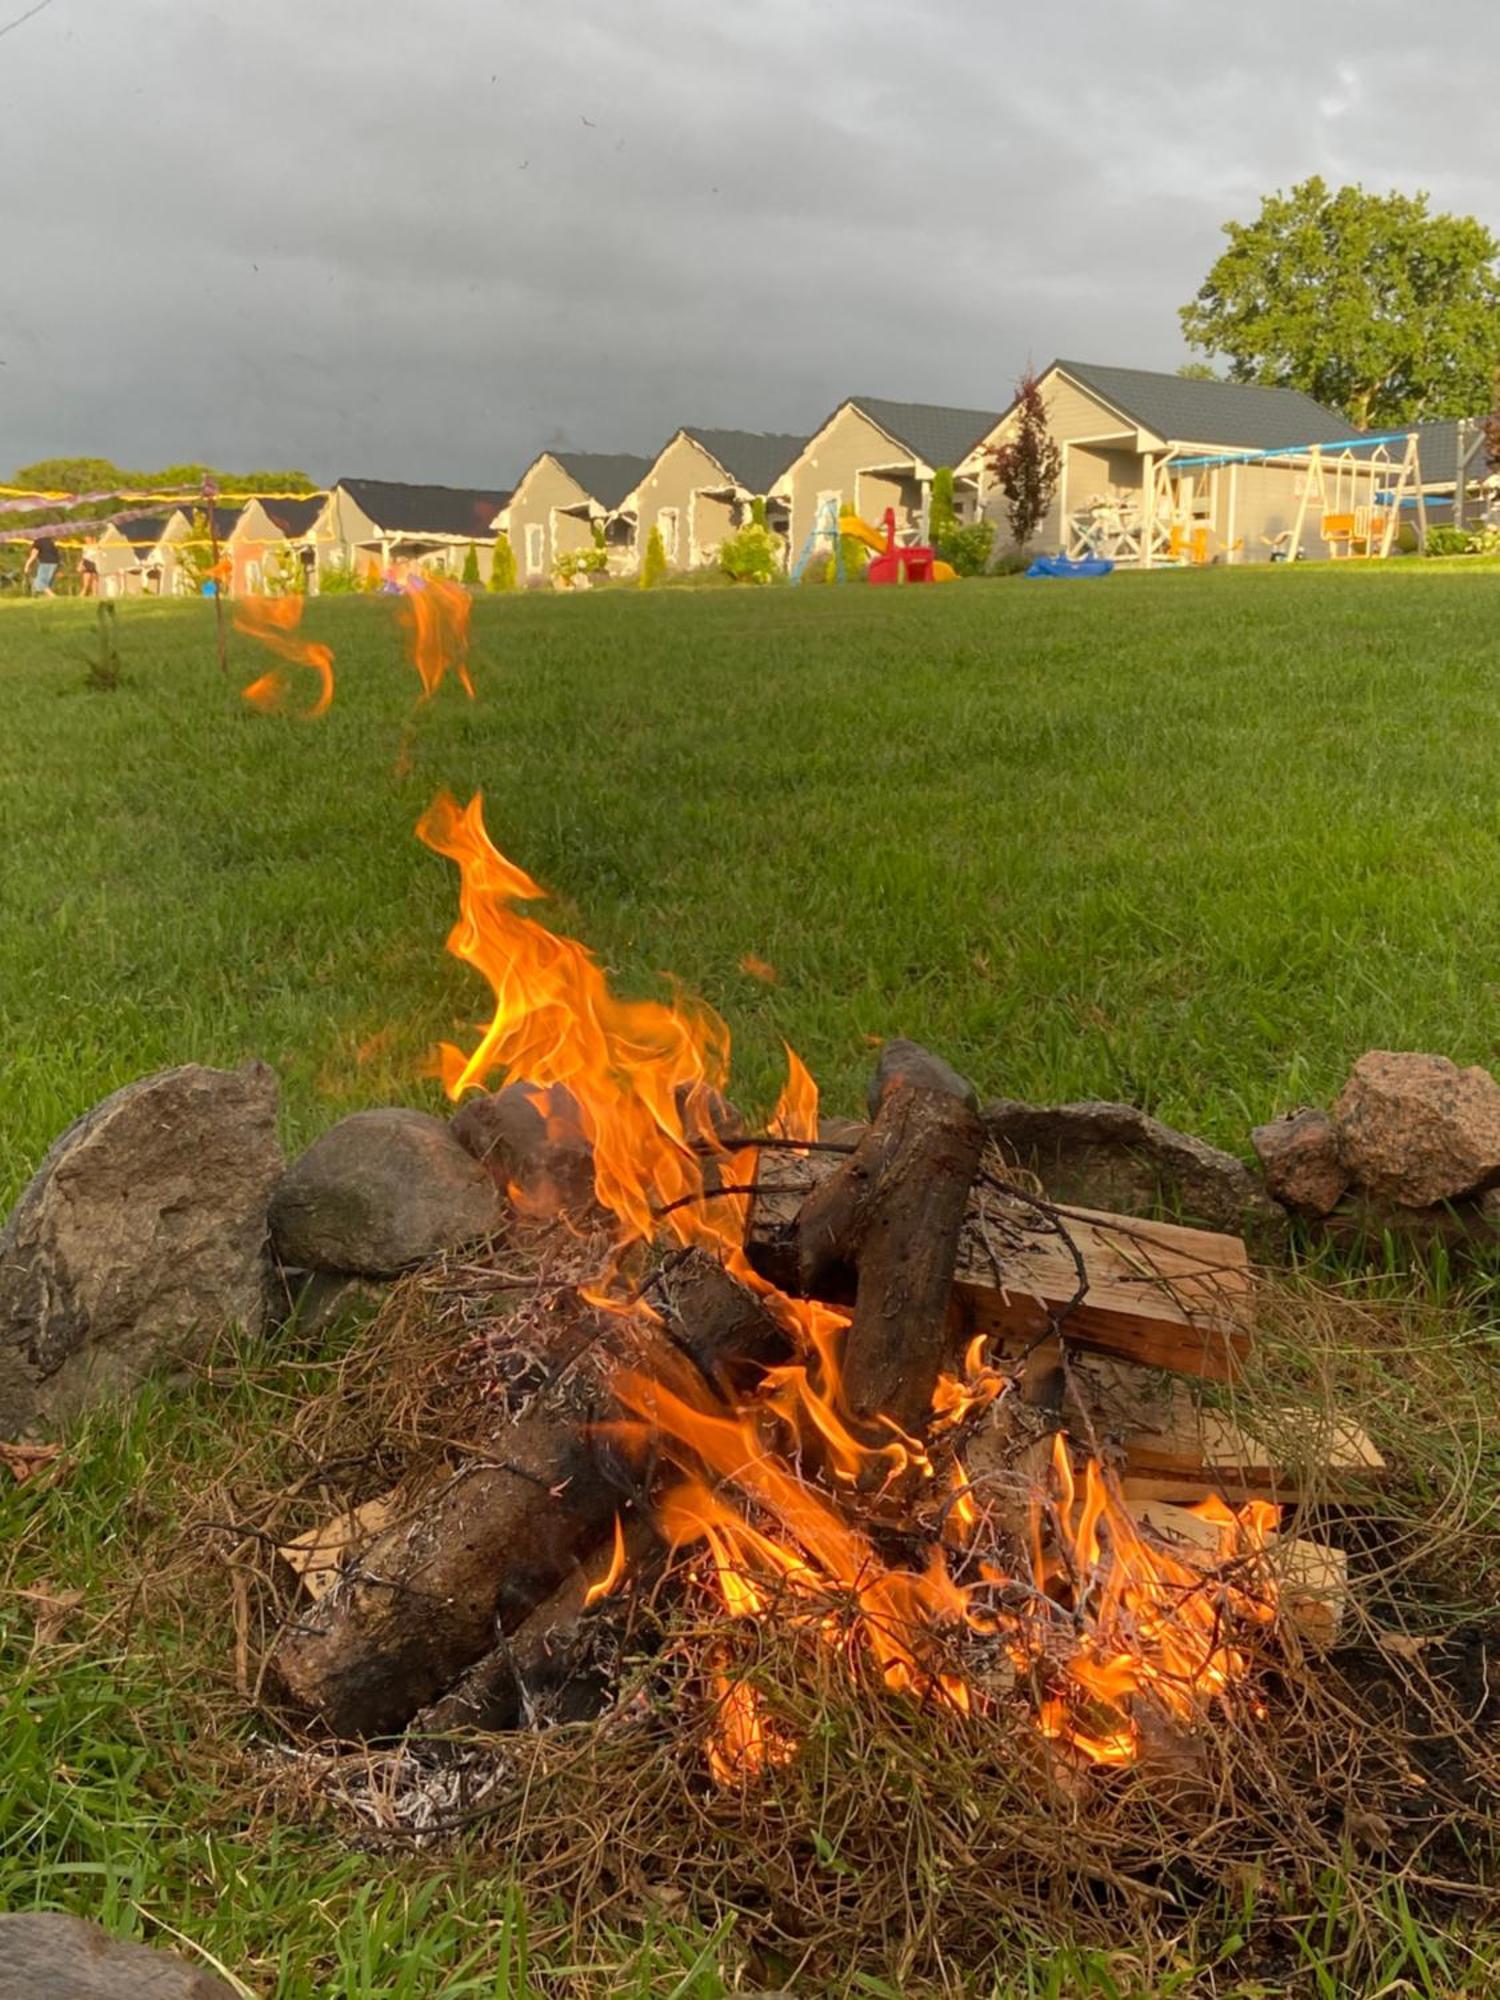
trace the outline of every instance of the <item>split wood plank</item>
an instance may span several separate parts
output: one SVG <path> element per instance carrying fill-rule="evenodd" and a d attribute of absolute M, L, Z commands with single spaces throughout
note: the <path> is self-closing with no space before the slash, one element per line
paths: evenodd
<path fill-rule="evenodd" d="M 1336 1642 L 1349 1601 L 1346 1552 L 1311 1539 L 1273 1537 L 1267 1545 L 1267 1557 L 1279 1591 L 1277 1607 L 1280 1620 L 1316 1651 L 1328 1651 Z M 1183 1506 L 1152 1500 L 1131 1503 L 1131 1518 L 1169 1551 L 1193 1566 L 1199 1558 L 1217 1559 L 1220 1545 L 1219 1529 Z"/>
<path fill-rule="evenodd" d="M 1305 1407 L 1222 1409 L 1205 1406 L 1186 1381 L 1112 1357 L 1080 1354 L 1069 1369 L 1063 1420 L 1074 1437 L 1093 1436 L 1124 1460 L 1120 1479 L 1127 1499 L 1194 1502 L 1212 1491 L 1232 1501 L 1255 1498 L 1285 1504 L 1309 1498 L 1344 1499 L 1367 1489 L 1383 1477 L 1387 1463 L 1370 1437 L 1353 1419 L 1331 1410 Z"/>
<path fill-rule="evenodd" d="M 1222 1381 L 1236 1376 L 1251 1345 L 1247 1309 L 1252 1282 L 1246 1245 L 1238 1237 L 1096 1211 L 1070 1210 L 1062 1221 L 1088 1272 L 1088 1293 L 1065 1321 L 1070 1344 L 1178 1373 Z M 1013 1353 L 1043 1335 L 1077 1290 L 1078 1272 L 1071 1249 L 1046 1216 L 981 1182 L 969 1196 L 955 1267 L 954 1294 L 969 1332 L 987 1332 Z M 838 1155 L 793 1156 L 767 1152 L 762 1159 L 746 1232 L 751 1262 L 785 1291 L 797 1290 L 797 1224 L 803 1201 L 838 1169 Z"/>

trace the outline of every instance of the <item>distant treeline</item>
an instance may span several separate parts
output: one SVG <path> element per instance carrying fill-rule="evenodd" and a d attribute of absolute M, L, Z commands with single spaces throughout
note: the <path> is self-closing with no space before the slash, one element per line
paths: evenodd
<path fill-rule="evenodd" d="M 93 457 L 59 457 L 22 466 L 4 483 L 42 493 L 57 492 L 77 494 L 134 491 L 165 492 L 200 486 L 206 477 L 226 492 L 309 493 L 320 490 L 304 471 L 294 470 L 256 471 L 240 474 L 196 464 L 183 464 L 147 471 L 127 470 L 106 459 Z"/>

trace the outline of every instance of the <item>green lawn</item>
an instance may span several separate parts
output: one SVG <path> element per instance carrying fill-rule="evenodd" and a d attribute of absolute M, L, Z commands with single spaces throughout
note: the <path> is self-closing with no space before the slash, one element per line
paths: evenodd
<path fill-rule="evenodd" d="M 1500 574 L 1409 565 L 1376 574 L 1274 571 L 1117 577 L 1102 585 L 997 584 L 927 592 L 627 593 L 478 602 L 476 704 L 449 685 L 417 721 L 408 774 L 395 776 L 398 742 L 417 685 L 382 601 L 322 601 L 306 623 L 335 647 L 339 694 L 326 720 L 306 726 L 249 712 L 236 691 L 264 666 L 248 639 L 233 640 L 231 684 L 218 678 L 207 606 L 126 605 L 119 623 L 128 684 L 112 695 L 83 688 L 90 613 L 70 604 L 0 609 L 0 1198 L 16 1190 L 60 1126 L 118 1083 L 169 1062 L 266 1056 L 282 1072 L 293 1144 L 351 1106 L 431 1093 L 418 1074 L 425 1048 L 483 1011 L 479 984 L 442 952 L 455 907 L 454 873 L 410 836 L 437 787 L 485 788 L 492 837 L 558 894 L 554 913 L 638 990 L 668 970 L 722 1009 L 735 1032 L 740 1088 L 751 1103 L 773 1093 L 785 1038 L 808 1060 L 835 1109 L 855 1102 L 875 1037 L 900 1032 L 933 1043 L 995 1095 L 1128 1097 L 1234 1148 L 1268 1112 L 1334 1091 L 1353 1057 L 1372 1044 L 1434 1048 L 1463 1061 L 1494 1058 L 1500 937 L 1500 650 L 1487 629 Z M 747 951 L 779 968 L 772 988 L 738 969 Z"/>
<path fill-rule="evenodd" d="M 1232 1147 L 1277 1107 L 1330 1094 L 1360 1050 L 1384 1043 L 1493 1062 L 1500 955 L 1500 724 L 1487 616 L 1500 607 L 1500 573 L 1410 564 L 1375 573 L 1308 571 L 1119 577 L 1102 586 L 977 585 L 945 591 L 619 592 L 478 602 L 476 704 L 449 685 L 415 722 L 404 776 L 397 755 L 416 689 L 385 603 L 344 599 L 310 606 L 307 629 L 335 647 L 338 699 L 318 725 L 259 717 L 236 694 L 266 663 L 236 638 L 229 684 L 218 677 L 208 608 L 126 604 L 118 622 L 127 683 L 114 694 L 84 690 L 93 616 L 75 605 L 0 606 L 0 1202 L 15 1192 L 59 1128 L 113 1086 L 163 1064 L 267 1056 L 283 1075 L 290 1145 L 360 1104 L 434 1101 L 420 1066 L 431 1041 L 466 1033 L 486 997 L 442 946 L 456 908 L 454 872 L 411 837 L 434 790 L 484 787 L 494 839 L 558 894 L 554 914 L 638 991 L 669 970 L 728 1016 L 747 1103 L 773 1096 L 788 1039 L 822 1079 L 831 1108 L 854 1107 L 878 1036 L 907 1032 L 938 1047 L 995 1095 L 1129 1097 Z M 279 1465 L 278 1415 L 325 1381 L 337 1356 L 289 1347 L 80 1431 L 72 1474 L 47 1491 L 0 1485 L 0 1908 L 60 1904 L 158 1935 L 175 1926 L 275 2000 L 612 1994 L 719 2000 L 734 1947 L 664 1916 L 570 1973 L 554 1957 L 523 1972 L 522 1895 L 494 1859 L 462 1853 L 397 1863 L 352 1851 L 335 1831 L 254 1813 L 220 1769 L 223 1743 L 247 1739 L 230 1683 L 233 1633 L 157 1572 L 226 1547 L 193 1527 Z M 1237 1962 L 1231 1921 L 1217 1969 L 1183 1966 L 1151 1992 L 1262 1996 L 1297 1981 L 1333 2000 L 1352 1923 L 1339 1878 L 1289 1925 L 1286 1967 Z M 1382 1938 L 1374 1986 L 1425 1997 L 1492 1990 L 1488 1946 L 1465 1920 L 1436 1934 L 1399 1900 L 1359 1918 Z M 1130 1955 L 1061 1956 L 1040 1942 L 984 1993 L 1138 1995 Z M 12 1588 L 85 1594 L 51 1643 L 31 1650 L 36 1606 Z M 871 1964 L 840 1992 L 895 1993 Z M 739 970 L 747 952 L 779 968 L 774 987 Z"/>

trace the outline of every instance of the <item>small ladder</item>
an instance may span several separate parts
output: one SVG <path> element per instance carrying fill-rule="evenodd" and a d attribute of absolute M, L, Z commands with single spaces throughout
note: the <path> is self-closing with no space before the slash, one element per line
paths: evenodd
<path fill-rule="evenodd" d="M 821 502 L 816 520 L 805 541 L 788 580 L 793 584 L 800 584 L 806 570 L 824 539 L 831 541 L 835 564 L 836 580 L 841 583 L 846 580 L 842 551 L 842 540 L 839 530 L 840 501 L 834 499 Z"/>

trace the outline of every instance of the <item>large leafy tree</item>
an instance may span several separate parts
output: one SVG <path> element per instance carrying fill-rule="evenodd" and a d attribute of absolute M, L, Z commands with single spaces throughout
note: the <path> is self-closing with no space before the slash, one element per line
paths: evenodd
<path fill-rule="evenodd" d="M 1487 406 L 1492 373 L 1500 357 L 1500 243 L 1476 218 L 1430 213 L 1426 194 L 1373 194 L 1357 185 L 1332 190 L 1317 176 L 1264 199 L 1254 222 L 1224 224 L 1229 243 L 1180 317 L 1190 345 L 1225 357 L 1232 380 L 1302 389 L 1364 428 L 1473 414 Z"/>

